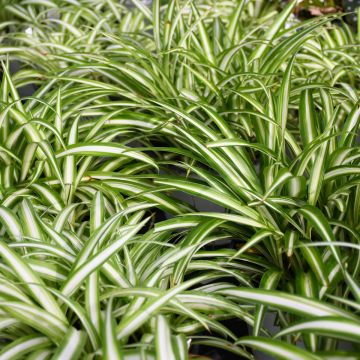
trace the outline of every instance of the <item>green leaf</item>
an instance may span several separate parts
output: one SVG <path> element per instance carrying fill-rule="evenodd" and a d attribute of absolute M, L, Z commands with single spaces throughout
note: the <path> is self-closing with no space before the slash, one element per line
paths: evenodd
<path fill-rule="evenodd" d="M 69 145 L 66 150 L 57 154 L 56 157 L 59 158 L 66 156 L 73 155 L 84 156 L 82 155 L 101 156 L 123 156 L 135 159 L 149 164 L 156 168 L 158 167 L 151 158 L 144 154 L 138 151 L 116 144 L 112 144 L 101 142 L 97 143 L 89 142 L 84 144 L 78 143 L 74 145 Z"/>
<path fill-rule="evenodd" d="M 321 317 L 326 316 L 337 316 L 349 319 L 357 319 L 357 317 L 332 305 L 315 300 L 310 299 L 280 291 L 260 289 L 232 288 L 229 289 L 219 290 L 221 294 L 233 297 L 241 301 L 264 305 L 277 309 L 304 316 L 312 317 L 317 316 Z"/>
<path fill-rule="evenodd" d="M 360 336 L 360 326 L 358 322 L 351 320 L 347 319 L 343 319 L 336 317 L 327 317 L 323 318 L 301 322 L 284 329 L 276 334 L 276 337 L 287 336 L 285 335 L 296 333 L 315 333 L 319 335 L 328 336 L 348 341 L 359 342 Z"/>
<path fill-rule="evenodd" d="M 6 229 L 10 237 L 11 239 L 12 237 L 15 241 L 19 241 L 22 239 L 23 235 L 23 230 L 21 226 L 19 221 L 14 213 L 9 209 L 3 206 L 0 206 L 0 218 L 3 225 Z"/>
<path fill-rule="evenodd" d="M 42 287 L 44 284 L 40 278 L 37 275 L 21 257 L 15 252 L 7 246 L 4 242 L 0 241 L 0 254 L 2 258 L 12 269 L 20 281 L 23 282 L 26 287 L 35 300 L 39 302 L 49 313 L 55 315 L 66 324 L 67 322 L 66 318 L 63 312 L 53 297 L 46 289 Z M 37 284 L 41 286 L 37 286 Z"/>
<path fill-rule="evenodd" d="M 68 277 L 62 288 L 62 293 L 67 296 L 69 296 L 75 292 L 79 288 L 81 284 L 91 273 L 95 271 L 112 256 L 121 249 L 121 247 L 135 235 L 146 223 L 149 219 L 146 219 L 139 224 L 130 226 L 129 226 L 126 233 L 116 239 L 109 245 L 104 248 L 91 257 L 71 272 Z"/>
<path fill-rule="evenodd" d="M 3 360 L 13 360 L 21 358 L 25 355 L 29 353 L 34 352 L 39 349 L 46 348 L 52 344 L 50 340 L 46 337 L 33 335 L 29 335 L 20 338 L 12 342 L 8 345 L 3 348 L 0 353 L 0 358 Z"/>
<path fill-rule="evenodd" d="M 174 349 L 172 349 L 171 330 L 166 317 L 162 315 L 158 315 L 156 318 L 156 331 L 155 335 L 156 353 L 156 360 L 174 360 L 177 358 Z"/>
<path fill-rule="evenodd" d="M 268 46 L 281 29 L 285 22 L 292 12 L 297 2 L 292 0 L 283 10 L 278 16 L 273 23 L 266 32 L 263 37 L 264 43 L 258 46 L 252 54 L 250 60 L 252 61 L 258 58 L 261 58 L 266 51 Z"/>
<path fill-rule="evenodd" d="M 104 323 L 103 328 L 103 355 L 105 359 L 118 360 L 122 360 L 123 358 L 122 353 L 120 349 L 120 345 L 116 338 L 116 325 L 112 314 L 113 310 L 113 300 L 111 297 L 107 305 Z"/>
<path fill-rule="evenodd" d="M 54 315 L 36 306 L 20 302 L 10 301 L 0 301 L 0 307 L 16 319 L 17 319 L 22 323 L 27 325 L 34 329 L 35 329 L 47 336 L 57 343 L 61 341 L 67 330 L 67 324 Z"/>
<path fill-rule="evenodd" d="M 80 358 L 86 339 L 86 333 L 82 331 L 76 330 L 75 328 L 71 327 L 66 334 L 52 358 L 58 360 L 65 358 L 71 360 L 75 360 Z"/>
<path fill-rule="evenodd" d="M 270 290 L 276 289 L 282 274 L 279 270 L 274 269 L 270 269 L 262 276 L 260 284 L 260 288 L 262 288 Z M 264 305 L 257 305 L 255 309 L 255 315 L 253 332 L 253 336 L 257 336 L 259 335 L 263 320 L 265 312 L 266 309 Z"/>
<path fill-rule="evenodd" d="M 289 360 L 287 359 L 310 360 L 319 360 L 322 358 L 293 345 L 277 340 L 265 338 L 253 337 L 243 337 L 236 343 L 238 344 L 250 347 L 275 357 L 278 359 Z"/>

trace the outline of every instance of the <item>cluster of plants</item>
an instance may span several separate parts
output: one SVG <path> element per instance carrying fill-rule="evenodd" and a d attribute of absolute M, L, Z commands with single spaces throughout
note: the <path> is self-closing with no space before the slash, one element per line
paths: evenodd
<path fill-rule="evenodd" d="M 360 122 L 359 38 L 337 14 L 297 22 L 293 15 L 296 0 L 281 8 L 280 1 L 210 0 L 153 1 L 151 8 L 139 0 L 128 2 L 112 0 L 2 0 L 0 30 L 0 56 L 2 62 L 0 100 L 0 359 L 140 359 L 179 360 L 192 358 L 198 345 L 225 350 L 240 359 L 255 359 L 256 349 L 279 359 L 358 359 L 360 340 L 360 150 L 358 138 Z M 250 334 L 239 334 L 227 325 L 235 319 L 245 323 Z M 28 86 L 34 87 L 34 94 L 23 94 Z"/>

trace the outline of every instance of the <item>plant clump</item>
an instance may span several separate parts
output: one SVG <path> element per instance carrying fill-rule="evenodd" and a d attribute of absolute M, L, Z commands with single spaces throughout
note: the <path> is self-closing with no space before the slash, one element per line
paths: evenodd
<path fill-rule="evenodd" d="M 151 8 L 136 0 L 130 5 L 113 0 L 4 0 L 0 28 L 0 55 L 2 62 L 0 100 L 0 359 L 140 359 L 181 360 L 206 355 L 195 349 L 213 348 L 224 351 L 224 358 L 254 359 L 258 350 L 279 359 L 358 359 L 360 340 L 360 255 L 359 38 L 343 20 L 341 14 L 331 14 L 302 21 L 293 16 L 296 0 L 281 8 L 277 1 L 153 1 Z M 250 334 L 240 334 L 227 324 L 234 320 L 244 322 Z"/>

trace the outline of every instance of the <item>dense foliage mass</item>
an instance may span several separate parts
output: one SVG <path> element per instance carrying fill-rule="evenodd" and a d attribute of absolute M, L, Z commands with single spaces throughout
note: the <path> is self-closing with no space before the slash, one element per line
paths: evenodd
<path fill-rule="evenodd" d="M 358 359 L 360 339 L 360 233 L 360 153 L 357 138 L 360 124 L 359 39 L 337 14 L 299 22 L 293 17 L 294 1 L 279 10 L 280 2 L 235 0 L 213 1 L 155 1 L 150 9 L 139 0 L 132 0 L 132 6 L 113 0 L 3 0 L 0 29 L 2 69 L 0 106 L 0 359 L 189 359 L 197 344 L 224 349 L 241 358 L 253 359 L 256 349 L 280 359 Z M 238 335 L 227 324 L 228 319 L 240 319 L 248 325 L 249 336 Z M 37 88 L 32 96 L 19 95 L 29 84 Z"/>

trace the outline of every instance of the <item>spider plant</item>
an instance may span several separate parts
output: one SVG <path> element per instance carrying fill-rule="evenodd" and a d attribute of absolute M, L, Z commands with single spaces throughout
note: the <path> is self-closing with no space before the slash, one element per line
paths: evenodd
<path fill-rule="evenodd" d="M 242 358 L 253 358 L 256 349 L 280 359 L 305 359 L 356 358 L 360 343 L 359 300 L 360 245 L 359 240 L 360 194 L 358 130 L 359 126 L 359 56 L 357 38 L 339 17 L 331 16 L 299 22 L 290 19 L 296 2 L 291 2 L 282 10 L 268 2 L 224 1 L 174 1 L 163 4 L 155 0 L 151 9 L 134 0 L 131 10 L 116 1 L 25 1 L 5 6 L 12 23 L 4 23 L 0 51 L 2 63 L 0 130 L 0 274 L 0 328 L 2 341 L 0 359 L 28 358 L 33 359 L 186 359 L 192 356 L 193 343 L 227 350 Z M 249 327 L 252 336 L 239 337 L 224 324 L 227 319 L 242 319 Z M 38 87 L 32 96 L 20 98 L 18 89 L 31 82 Z M 15 60 L 21 63 L 21 70 L 11 76 L 8 63 Z M 199 207 L 200 198 L 207 203 L 211 211 Z M 275 326 L 267 326 L 271 317 Z"/>

